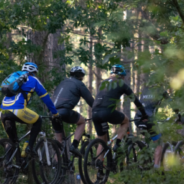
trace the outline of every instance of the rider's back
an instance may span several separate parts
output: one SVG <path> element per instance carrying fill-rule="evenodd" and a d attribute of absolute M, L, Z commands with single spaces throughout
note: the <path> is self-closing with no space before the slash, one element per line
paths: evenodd
<path fill-rule="evenodd" d="M 157 110 L 157 109 L 161 102 L 164 97 L 165 91 L 164 92 L 163 88 L 159 87 L 154 87 L 154 88 L 146 86 L 142 91 L 140 99 L 141 102 L 145 108 L 147 114 L 150 118 Z M 136 114 L 137 116 L 141 115 L 141 114 L 138 110 Z"/>
<path fill-rule="evenodd" d="M 106 88 L 102 89 L 104 90 L 99 90 L 97 95 L 93 104 L 93 109 L 98 109 L 107 108 L 107 107 L 111 109 L 112 107 L 113 109 L 116 104 L 118 99 L 119 100 L 121 96 L 121 95 L 125 94 L 127 95 L 131 95 L 133 93 L 129 86 L 124 83 L 123 84 L 121 87 L 119 84 L 120 80 L 124 81 L 121 79 L 113 78 L 109 78 L 103 81 L 103 82 L 107 81 L 110 82 L 116 82 L 117 85 L 116 88 L 112 88 L 109 90 Z"/>
<path fill-rule="evenodd" d="M 60 83 L 55 90 L 52 99 L 53 101 L 55 106 L 57 109 L 62 108 L 72 109 L 76 106 L 80 99 L 80 97 L 83 97 L 90 106 L 92 106 L 93 100 L 89 91 L 86 87 L 83 82 L 73 77 L 69 77 L 71 78 L 67 78 Z"/>
<path fill-rule="evenodd" d="M 26 95 L 27 94 L 29 93 L 30 95 L 27 95 L 27 99 L 26 100 L 23 94 L 24 93 L 20 93 L 16 95 L 9 97 L 7 97 L 5 96 L 2 103 L 2 109 L 22 109 L 26 106 L 28 101 L 30 100 L 31 94 L 32 94 L 35 90 L 39 97 L 47 93 L 46 91 L 40 82 L 36 77 L 32 76 L 28 76 L 27 82 L 23 83 L 21 87 L 22 91 L 25 91 Z"/>

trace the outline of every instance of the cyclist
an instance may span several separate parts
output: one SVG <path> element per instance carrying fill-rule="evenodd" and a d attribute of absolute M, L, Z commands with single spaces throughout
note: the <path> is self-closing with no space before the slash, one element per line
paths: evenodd
<path fill-rule="evenodd" d="M 154 168 L 159 168 L 161 157 L 162 151 L 161 140 L 160 142 L 161 134 L 159 133 L 157 133 L 154 127 L 153 118 L 157 111 L 163 99 L 165 99 L 169 98 L 169 96 L 167 92 L 162 88 L 164 87 L 159 86 L 157 82 L 153 81 L 152 80 L 157 78 L 156 73 L 151 73 L 150 78 L 150 85 L 145 85 L 145 86 L 142 91 L 140 100 L 144 107 L 148 116 L 149 116 L 149 121 L 144 121 L 146 122 L 138 121 L 140 120 L 135 121 L 135 125 L 140 129 L 144 129 L 148 131 L 149 132 L 151 136 L 151 140 L 158 143 L 158 145 L 155 150 L 154 157 Z M 138 111 L 137 110 L 135 117 L 135 119 L 140 117 L 141 115 L 142 114 Z M 155 84 L 152 83 L 154 82 Z"/>
<path fill-rule="evenodd" d="M 42 100 L 46 105 L 53 115 L 53 118 L 58 118 L 59 114 L 58 114 L 56 109 L 47 92 L 41 83 L 34 75 L 38 72 L 38 68 L 36 64 L 31 62 L 26 62 L 22 67 L 22 71 L 26 71 L 28 72 L 28 76 L 27 80 L 21 87 L 22 92 L 17 95 L 10 97 L 5 96 L 2 102 L 1 108 L 6 111 L 2 113 L 1 114 L 1 119 L 3 123 L 5 129 L 11 141 L 15 143 L 18 140 L 16 128 L 15 121 L 21 123 L 32 124 L 32 126 L 30 136 L 29 143 L 26 149 L 26 153 L 29 154 L 35 155 L 36 153 L 33 148 L 34 143 L 38 134 L 41 129 L 42 121 L 41 117 L 35 112 L 26 107 L 30 101 L 32 95 L 35 90 L 37 94 Z"/>
<path fill-rule="evenodd" d="M 56 108 L 61 116 L 63 121 L 70 124 L 76 124 L 77 126 L 74 137 L 74 140 L 71 146 L 70 146 L 69 150 L 77 156 L 82 156 L 79 150 L 78 149 L 79 141 L 84 131 L 85 125 L 85 119 L 77 112 L 73 110 L 72 109 L 76 106 L 82 96 L 91 108 L 94 100 L 90 92 L 86 87 L 82 81 L 85 75 L 85 72 L 83 68 L 79 66 L 74 66 L 70 71 L 70 77 L 62 81 L 55 90 L 52 99 Z M 56 139 L 60 142 L 62 142 L 62 128 L 60 124 L 58 124 L 54 119 L 52 122 L 55 130 L 55 135 Z"/>
<path fill-rule="evenodd" d="M 114 82 L 116 83 L 116 88 L 113 88 L 109 90 L 105 88 L 106 89 L 100 90 L 98 92 L 92 107 L 92 117 L 98 137 L 106 142 L 107 142 L 107 133 L 108 127 L 107 122 L 111 123 L 112 124 L 120 124 L 120 127 L 118 131 L 118 135 L 115 146 L 112 149 L 116 152 L 120 145 L 120 143 L 122 139 L 126 134 L 127 130 L 129 126 L 129 120 L 127 116 L 123 113 L 116 110 L 113 110 L 114 106 L 116 106 L 116 102 L 120 99 L 121 95 L 126 94 L 135 104 L 142 114 L 142 120 L 146 120 L 148 116 L 147 115 L 144 109 L 144 108 L 136 96 L 131 89 L 127 84 L 125 84 L 123 80 L 126 75 L 126 73 L 125 69 L 123 65 L 115 64 L 117 65 L 113 65 L 111 70 L 111 74 L 109 78 L 103 81 L 101 85 L 105 82 L 111 83 Z M 101 158 L 96 161 L 96 165 L 99 169 L 102 163 Z M 101 150 L 100 146 L 97 150 L 97 154 L 99 154 Z M 124 84 L 120 85 L 121 81 Z M 101 171 L 99 170 L 99 176 Z"/>

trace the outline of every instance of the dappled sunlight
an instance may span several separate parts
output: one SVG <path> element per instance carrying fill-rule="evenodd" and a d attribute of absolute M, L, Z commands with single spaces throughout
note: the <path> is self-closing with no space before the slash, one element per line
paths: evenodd
<path fill-rule="evenodd" d="M 179 157 L 172 152 L 168 152 L 165 157 L 165 162 L 167 169 L 171 169 L 173 167 L 179 167 L 180 165 L 180 161 Z"/>
<path fill-rule="evenodd" d="M 173 89 L 177 90 L 181 88 L 184 82 L 184 69 L 181 69 L 175 77 L 171 79 L 170 84 Z"/>

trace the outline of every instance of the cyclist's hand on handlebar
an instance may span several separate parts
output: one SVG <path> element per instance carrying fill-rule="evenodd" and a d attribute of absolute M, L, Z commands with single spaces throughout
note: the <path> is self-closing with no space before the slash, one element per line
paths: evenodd
<path fill-rule="evenodd" d="M 61 115 L 58 113 L 53 115 L 52 114 L 52 119 L 58 121 L 62 120 L 61 119 Z"/>
<path fill-rule="evenodd" d="M 144 122 L 147 121 L 148 121 L 149 117 L 147 114 L 146 115 L 142 115 L 141 119 L 140 120 Z"/>

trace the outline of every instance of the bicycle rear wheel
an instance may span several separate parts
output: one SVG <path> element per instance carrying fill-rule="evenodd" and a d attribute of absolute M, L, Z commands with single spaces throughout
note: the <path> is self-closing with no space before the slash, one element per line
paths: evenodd
<path fill-rule="evenodd" d="M 184 164 L 184 141 L 182 140 L 183 141 L 178 141 L 174 150 L 176 161 L 177 163 L 175 164 L 180 164 L 178 165 L 183 166 Z"/>
<path fill-rule="evenodd" d="M 37 184 L 42 184 L 44 181 L 44 183 L 49 184 L 55 184 L 59 178 L 61 166 L 61 162 L 59 150 L 54 140 L 48 139 L 47 138 L 47 143 L 45 146 L 44 142 L 45 144 L 44 140 L 40 140 L 37 144 L 35 150 L 37 151 L 38 155 L 38 157 L 33 160 L 32 165 L 32 169 L 34 180 L 35 180 Z M 48 153 L 50 153 L 47 156 L 46 152 L 46 145 L 48 145 Z M 49 161 L 51 163 L 48 163 L 48 159 Z M 43 179 L 43 182 L 42 181 Z"/>
<path fill-rule="evenodd" d="M 174 159 L 175 155 L 174 149 L 173 147 L 177 144 L 176 142 L 172 142 L 172 144 L 168 143 L 165 143 L 163 147 L 161 159 L 161 166 L 163 169 L 167 171 L 168 169 L 169 171 L 170 165 L 171 167 L 170 160 Z"/>
<path fill-rule="evenodd" d="M 86 182 L 89 184 L 96 184 L 94 183 L 102 184 L 106 183 L 110 172 L 111 160 L 111 151 L 104 141 L 100 139 L 96 139 L 92 141 L 91 141 L 89 145 L 86 150 L 84 160 L 84 170 Z M 99 169 L 97 163 L 100 158 L 101 161 L 103 157 L 103 165 L 102 163 L 100 170 Z M 99 154 L 97 156 L 97 147 L 98 149 L 101 147 Z M 106 155 L 105 157 L 103 156 Z M 100 173 L 98 172 L 100 171 Z"/>
<path fill-rule="evenodd" d="M 16 183 L 16 181 L 19 175 L 20 167 L 20 152 L 19 147 L 17 151 L 10 162 L 9 161 L 13 154 L 15 150 L 15 148 L 13 145 L 13 144 L 10 139 L 1 139 L 0 142 L 0 183 L 3 184 L 12 184 Z"/>

